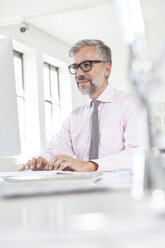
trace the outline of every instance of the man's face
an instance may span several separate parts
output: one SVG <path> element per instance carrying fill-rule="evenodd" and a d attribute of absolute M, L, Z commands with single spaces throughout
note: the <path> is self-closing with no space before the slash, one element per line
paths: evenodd
<path fill-rule="evenodd" d="M 86 94 L 90 96 L 94 95 L 95 93 L 99 91 L 99 90 L 107 81 L 105 75 L 106 68 L 105 63 L 94 63 L 92 64 L 92 68 L 90 71 L 86 72 L 83 71 L 79 68 L 76 74 L 75 75 L 75 79 L 80 90 L 82 94 Z M 95 48 L 91 46 L 87 46 L 83 48 L 82 48 L 76 53 L 75 54 L 73 58 L 74 58 L 74 63 L 78 64 L 84 61 L 95 60 L 103 60 L 97 56 L 96 56 L 95 52 Z"/>

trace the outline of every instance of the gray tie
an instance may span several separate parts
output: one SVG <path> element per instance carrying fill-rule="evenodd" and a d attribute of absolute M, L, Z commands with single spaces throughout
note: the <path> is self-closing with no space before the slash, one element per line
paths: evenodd
<path fill-rule="evenodd" d="M 98 106 L 100 103 L 100 101 L 96 100 L 94 102 L 93 100 L 93 105 L 92 120 L 91 137 L 90 143 L 89 160 L 93 159 L 97 159 L 98 157 L 98 147 L 99 137 L 99 133 L 98 116 Z"/>

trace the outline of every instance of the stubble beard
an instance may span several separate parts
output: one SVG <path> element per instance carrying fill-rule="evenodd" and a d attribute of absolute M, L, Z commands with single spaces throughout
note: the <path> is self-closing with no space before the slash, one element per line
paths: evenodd
<path fill-rule="evenodd" d="M 91 78 L 83 76 L 79 76 L 81 77 L 77 79 L 77 85 L 79 89 L 83 95 L 88 95 L 90 96 L 94 94 L 99 90 L 102 85 L 104 81 L 104 73 L 103 73 L 99 76 L 101 77 L 99 77 L 93 81 Z M 81 83 L 80 85 L 79 80 L 88 80 L 90 82 L 90 86 L 86 89 L 81 88 Z"/>
<path fill-rule="evenodd" d="M 79 89 L 83 95 L 91 95 L 97 92 L 98 89 L 97 88 L 93 83 L 92 80 L 89 80 L 90 84 L 91 85 L 87 88 L 86 89 L 82 88 L 80 84 L 78 82 L 77 84 Z"/>

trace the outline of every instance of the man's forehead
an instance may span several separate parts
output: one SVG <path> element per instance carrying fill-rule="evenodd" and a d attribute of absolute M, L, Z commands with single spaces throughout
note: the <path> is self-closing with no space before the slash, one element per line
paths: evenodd
<path fill-rule="evenodd" d="M 74 54 L 73 58 L 74 62 L 79 63 L 86 60 L 96 59 L 97 58 L 95 52 L 95 47 L 93 46 L 88 46 L 81 48 L 79 51 Z"/>

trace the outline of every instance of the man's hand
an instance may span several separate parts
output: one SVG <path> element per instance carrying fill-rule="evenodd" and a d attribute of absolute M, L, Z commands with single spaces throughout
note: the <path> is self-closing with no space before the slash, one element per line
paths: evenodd
<path fill-rule="evenodd" d="M 37 158 L 39 159 L 33 158 L 27 162 L 27 163 L 22 166 L 19 171 L 27 170 L 31 169 L 32 170 L 46 170 L 47 165 L 48 161 L 41 157 Z"/>
<path fill-rule="evenodd" d="M 53 170 L 51 169 L 58 170 L 72 170 L 78 172 L 83 172 L 96 171 L 98 167 L 98 165 L 96 163 L 87 161 L 82 161 L 71 157 L 67 155 L 58 155 L 54 157 L 48 162 L 46 169 L 49 170 Z"/>

